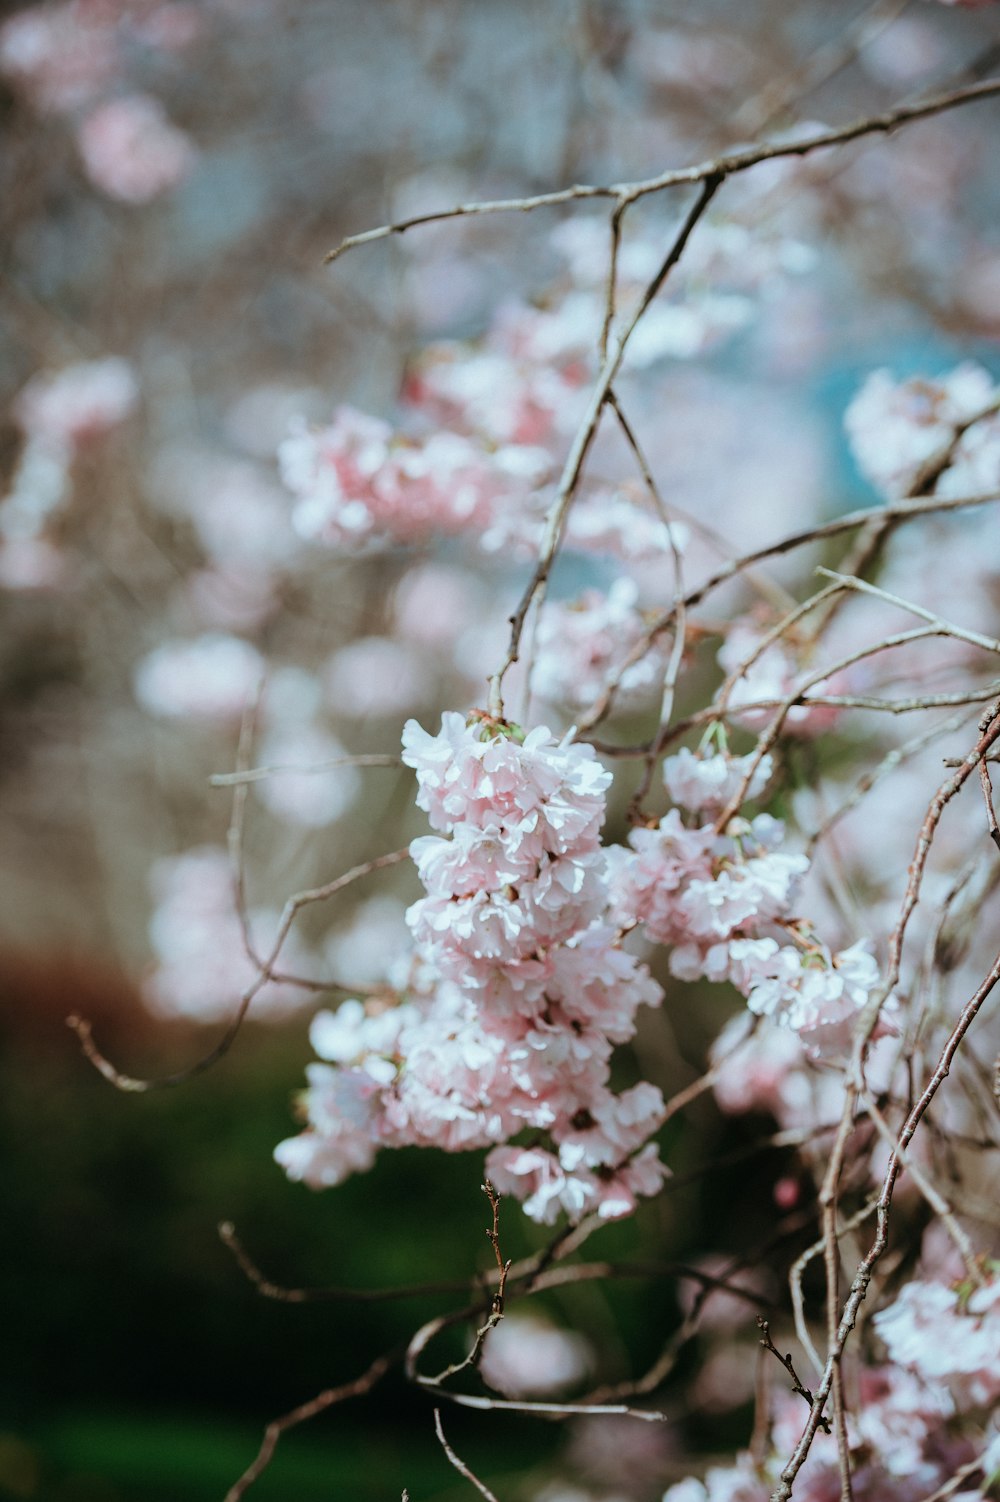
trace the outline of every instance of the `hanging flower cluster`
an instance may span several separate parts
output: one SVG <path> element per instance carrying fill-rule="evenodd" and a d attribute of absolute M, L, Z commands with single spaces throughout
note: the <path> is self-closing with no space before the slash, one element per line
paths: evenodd
<path fill-rule="evenodd" d="M 309 1066 L 305 1133 L 278 1146 L 277 1157 L 292 1177 L 323 1186 L 371 1165 L 380 1146 L 428 1145 L 453 1150 L 493 1146 L 485 1169 L 500 1191 L 522 1200 L 529 1216 L 549 1224 L 563 1211 L 575 1218 L 591 1211 L 609 1219 L 632 1213 L 637 1197 L 657 1192 L 665 1171 L 650 1138 L 662 1119 L 663 1099 L 657 1087 L 642 1082 L 616 1095 L 608 1085 L 612 1048 L 633 1036 L 637 1007 L 658 1004 L 662 994 L 642 964 L 621 949 L 619 932 L 609 920 L 608 858 L 599 841 L 610 777 L 589 747 L 556 740 L 542 726 L 525 735 L 506 723 L 448 712 L 436 737 L 411 720 L 404 731 L 404 760 L 417 771 L 418 802 L 439 834 L 417 838 L 410 849 L 426 893 L 406 914 L 416 944 L 409 997 L 395 1005 L 350 1002 L 315 1019 L 311 1041 L 323 1062 Z"/>

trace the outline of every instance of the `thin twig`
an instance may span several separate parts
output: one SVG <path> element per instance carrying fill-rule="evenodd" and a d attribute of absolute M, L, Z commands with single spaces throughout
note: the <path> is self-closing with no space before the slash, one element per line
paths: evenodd
<path fill-rule="evenodd" d="M 368 1394 L 399 1359 L 397 1350 L 379 1357 L 357 1378 L 338 1387 L 325 1390 L 312 1399 L 267 1424 L 259 1451 L 254 1461 L 227 1492 L 223 1502 L 238 1502 L 269 1465 L 281 1436 L 290 1429 L 310 1420 L 331 1407 L 350 1398 Z"/>
<path fill-rule="evenodd" d="M 822 1373 L 824 1364 L 815 1348 L 806 1323 L 802 1280 L 807 1265 L 825 1250 L 826 1241 L 825 1234 L 812 1243 L 794 1262 L 789 1273 L 789 1286 L 797 1338 L 813 1362 L 817 1375 Z M 877 1196 L 873 1197 L 842 1225 L 837 1232 L 838 1238 L 843 1236 L 863 1223 L 876 1210 Z"/>
<path fill-rule="evenodd" d="M 622 1404 L 605 1404 L 563 1403 L 502 1399 L 479 1395 L 452 1392 L 442 1388 L 441 1395 L 457 1405 L 483 1411 L 503 1410 L 557 1418 L 587 1417 L 598 1415 L 611 1415 L 628 1417 L 651 1423 L 667 1423 L 670 1416 L 657 1410 L 639 1409 Z"/>
<path fill-rule="evenodd" d="M 878 1108 L 868 1088 L 864 1087 L 861 1093 L 866 1111 L 882 1138 L 897 1155 L 901 1172 L 907 1171 L 922 1196 L 941 1221 L 959 1253 L 965 1266 L 969 1279 L 978 1287 L 984 1286 L 985 1280 L 970 1239 L 956 1219 L 951 1207 L 916 1160 L 899 1145 L 895 1134 Z"/>
<path fill-rule="evenodd" d="M 457 1471 L 474 1486 L 479 1493 L 489 1502 L 497 1502 L 495 1495 L 470 1469 L 457 1455 L 446 1440 L 443 1430 L 439 1409 L 435 1408 L 434 1413 L 435 1432 L 445 1454 L 448 1460 Z"/>
<path fill-rule="evenodd" d="M 758 1314 L 756 1322 L 761 1332 L 759 1345 L 773 1354 L 792 1379 L 793 1391 L 802 1397 L 811 1406 L 814 1401 L 813 1395 L 801 1382 L 796 1372 L 790 1352 L 783 1356 L 778 1350 L 771 1339 L 768 1321 Z M 828 1419 L 821 1418 L 820 1425 L 828 1435 L 831 1431 Z"/>
<path fill-rule="evenodd" d="M 579 184 L 536 195 L 461 204 L 395 221 L 345 238 L 323 258 L 328 265 L 353 248 L 403 234 L 420 226 L 457 218 L 508 212 L 526 212 L 594 198 L 612 200 L 617 204 L 627 204 L 673 187 L 698 184 L 713 178 L 725 178 L 770 160 L 808 156 L 816 151 L 875 134 L 890 134 L 901 126 L 970 103 L 1000 95 L 1000 79 L 988 79 L 965 87 L 954 89 L 914 103 L 900 104 L 878 115 L 868 117 L 829 131 L 730 152 L 695 166 L 671 170 L 644 180 L 606 185 Z"/>
<path fill-rule="evenodd" d="M 684 597 L 683 605 L 689 610 L 699 604 L 711 593 L 755 564 L 798 548 L 863 526 L 874 519 L 907 521 L 911 518 L 972 508 L 997 502 L 1000 498 L 999 490 L 962 497 L 932 497 L 854 511 L 824 523 L 788 534 L 774 543 L 766 545 L 722 566 Z M 581 736 L 596 726 L 608 713 L 623 673 L 644 655 L 658 635 L 672 627 L 676 609 L 672 604 L 651 622 L 645 634 L 630 651 L 593 705 L 578 720 L 577 734 Z"/>
<path fill-rule="evenodd" d="M 992 653 L 1000 653 L 1000 640 L 955 625 L 931 611 L 858 577 L 838 572 L 819 565 L 815 572 L 828 578 L 842 588 L 870 595 L 893 605 L 931 624 L 942 634 L 981 648 Z"/>
<path fill-rule="evenodd" d="M 899 1158 L 894 1150 L 889 1159 L 876 1207 L 876 1233 L 869 1249 L 859 1264 L 843 1309 L 833 1348 L 829 1352 L 806 1426 L 771 1495 L 771 1502 L 788 1502 L 796 1478 L 807 1457 L 832 1388 L 834 1371 L 840 1360 L 871 1282 L 875 1267 L 884 1253 L 888 1240 L 888 1216 L 900 1167 Z M 948 1073 L 958 1048 L 989 995 L 1000 980 L 1000 957 L 999 953 L 992 968 L 962 1011 L 940 1054 L 936 1068 L 897 1135 L 898 1146 L 905 1150 Z"/>
<path fill-rule="evenodd" d="M 438 1387 L 449 1378 L 464 1370 L 478 1366 L 486 1338 L 503 1318 L 507 1279 L 512 1265 L 510 1260 L 503 1260 L 499 1242 L 499 1214 L 500 1198 L 490 1180 L 486 1179 L 482 1186 L 491 1208 L 492 1222 L 486 1233 L 494 1253 L 498 1273 L 497 1286 L 490 1302 L 486 1320 L 476 1331 L 472 1347 L 466 1356 L 433 1376 L 426 1376 L 417 1372 L 414 1353 L 424 1349 L 430 1338 L 446 1325 L 457 1321 L 455 1315 L 444 1316 L 442 1320 L 428 1322 L 411 1341 L 407 1355 L 407 1369 L 411 1379 L 426 1387 Z M 459 1311 L 458 1318 L 466 1318 L 466 1311 Z"/>
<path fill-rule="evenodd" d="M 216 1045 L 191 1066 L 166 1076 L 142 1078 L 122 1073 L 93 1042 L 91 1022 L 76 1015 L 67 1018 L 67 1026 L 76 1033 L 84 1055 L 103 1077 L 118 1090 L 130 1093 L 141 1093 L 182 1084 L 209 1069 L 228 1053 L 240 1031 L 253 1000 L 268 982 L 274 979 L 276 963 L 297 914 L 304 906 L 327 899 L 368 874 L 403 861 L 410 856 L 408 847 L 355 866 L 341 876 L 320 887 L 301 891 L 287 900 L 269 955 L 259 962 L 259 975 L 242 993 L 234 1016 Z"/>
<path fill-rule="evenodd" d="M 587 407 L 564 464 L 554 499 L 547 515 L 537 564 L 510 621 L 511 629 L 509 644 L 502 663 L 489 680 L 488 710 L 491 716 L 500 720 L 503 716 L 502 685 L 507 672 L 518 659 L 525 619 L 537 594 L 546 584 L 561 543 L 566 521 L 586 459 L 597 432 L 603 410 L 634 330 L 682 255 L 690 236 L 721 184 L 722 177 L 710 173 L 703 183 L 701 191 L 685 218 L 660 268 L 648 284 L 636 309 L 626 325 L 612 340 Z"/>
<path fill-rule="evenodd" d="M 232 772 L 210 774 L 209 784 L 214 787 L 240 786 L 262 780 L 276 773 L 291 772 L 314 774 L 324 772 L 345 766 L 364 767 L 387 767 L 401 769 L 404 764 L 398 755 L 372 753 L 368 754 L 348 755 L 314 763 L 302 764 L 276 764 L 236 770 Z"/>

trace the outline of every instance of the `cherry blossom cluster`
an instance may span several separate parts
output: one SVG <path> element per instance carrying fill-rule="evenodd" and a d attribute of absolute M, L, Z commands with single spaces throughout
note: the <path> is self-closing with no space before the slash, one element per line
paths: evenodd
<path fill-rule="evenodd" d="M 939 1282 L 915 1280 L 905 1284 L 895 1301 L 874 1317 L 873 1324 L 893 1361 L 913 1372 L 923 1382 L 934 1387 L 960 1411 L 975 1410 L 995 1411 L 1000 1398 L 1000 1266 L 994 1264 L 990 1276 L 979 1286 L 966 1283 L 956 1288 Z"/>
<path fill-rule="evenodd" d="M 535 638 L 531 690 L 542 700 L 570 711 L 586 707 L 598 697 L 613 677 L 616 683 L 616 701 L 620 708 L 647 699 L 663 677 L 667 656 L 658 643 L 629 664 L 628 657 L 645 638 L 648 622 L 637 605 L 638 587 L 631 578 L 619 577 L 606 592 L 592 588 L 574 600 L 548 603 L 540 619 Z"/>
<path fill-rule="evenodd" d="M 338 409 L 331 423 L 318 429 L 298 420 L 280 448 L 281 475 L 295 499 L 293 522 L 303 537 L 350 551 L 377 543 L 406 544 L 435 535 L 467 534 L 488 552 L 536 552 L 561 451 L 583 415 L 605 310 L 606 231 L 597 219 L 577 218 L 557 229 L 552 242 L 567 262 L 567 273 L 544 308 L 511 303 L 502 306 L 480 342 L 438 341 L 425 347 L 406 380 L 399 428 L 345 406 Z M 641 371 L 664 359 L 687 359 L 748 322 L 763 291 L 805 265 L 805 247 L 781 237 L 757 245 L 745 227 L 728 221 L 702 228 L 692 265 L 648 311 L 628 343 L 627 367 Z M 661 556 L 685 545 L 686 528 L 664 520 L 610 485 L 580 496 L 567 521 L 566 546 L 611 553 L 626 559 Z M 671 227 L 662 224 L 624 243 L 619 264 L 621 303 L 627 308 L 657 271 Z"/>
<path fill-rule="evenodd" d="M 991 1475 L 1000 1456 L 998 1436 L 977 1440 L 948 1427 L 953 1410 L 946 1391 L 894 1366 L 869 1366 L 857 1374 L 857 1399 L 847 1420 L 848 1446 L 851 1460 L 853 1497 L 863 1502 L 920 1502 L 951 1480 L 961 1467 L 970 1468 L 970 1485 L 948 1489 L 947 1495 L 969 1502 L 985 1497 L 978 1478 Z M 777 1396 L 772 1417 L 771 1448 L 762 1466 L 748 1454 L 740 1455 L 733 1466 L 710 1466 L 702 1480 L 687 1479 L 668 1488 L 662 1502 L 766 1502 L 801 1434 L 806 1410 L 802 1400 L 788 1391 Z M 795 1482 L 795 1497 L 803 1502 L 831 1502 L 842 1494 L 836 1438 L 820 1431 Z"/>
<path fill-rule="evenodd" d="M 734 757 L 723 751 L 703 755 L 684 749 L 664 762 L 663 778 L 674 805 L 654 826 L 636 828 L 629 837 L 630 850 L 615 850 L 615 912 L 620 924 L 640 923 L 649 938 L 671 948 L 670 971 L 681 980 L 730 981 L 746 998 L 750 1011 L 796 1033 L 814 1052 L 834 1051 L 847 1043 L 852 1024 L 878 984 L 879 968 L 862 941 L 835 955 L 819 942 L 795 913 L 800 884 L 810 865 L 806 856 L 783 850 L 784 824 L 767 814 L 731 819 L 723 832 L 717 826 L 718 816 L 744 788 L 750 800 L 762 793 L 772 773 L 770 757 Z"/>
<path fill-rule="evenodd" d="M 116 357 L 70 364 L 57 371 L 39 372 L 28 381 L 14 402 L 12 414 L 24 438 L 8 494 L 0 502 L 0 583 L 10 588 L 34 588 L 58 582 L 64 562 L 52 532 L 72 493 L 72 466 L 133 413 L 138 402 L 139 386 L 130 362 Z"/>
<path fill-rule="evenodd" d="M 662 1118 L 663 1100 L 655 1086 L 643 1082 L 615 1095 L 608 1083 L 612 1049 L 632 1037 L 637 1007 L 657 1004 L 662 994 L 643 966 L 621 949 L 619 933 L 609 920 L 608 862 L 599 838 L 610 777 L 588 747 L 554 739 L 543 726 L 524 734 L 506 723 L 448 713 L 435 737 L 411 720 L 404 731 L 404 759 L 418 774 L 418 802 L 439 834 L 417 838 L 410 850 L 426 894 L 406 914 L 415 943 L 411 984 L 404 1001 L 349 1002 L 317 1017 L 310 1037 L 322 1062 L 309 1066 L 305 1133 L 278 1146 L 277 1158 L 291 1175 L 315 1185 L 332 1184 L 372 1163 L 379 1147 L 418 1144 L 454 1150 L 490 1146 L 486 1170 L 500 1191 L 520 1199 L 531 1217 L 550 1224 L 560 1213 L 620 1218 L 660 1187 L 665 1172 L 651 1138 Z"/>
<path fill-rule="evenodd" d="M 984 493 L 996 488 L 1000 477 L 1000 389 L 985 368 L 967 361 L 942 377 L 894 380 L 888 371 L 880 370 L 870 375 L 846 412 L 845 425 L 858 467 L 889 498 L 909 495 L 927 466 L 945 473 L 931 475 L 932 486 L 938 493 L 956 495 Z"/>
<path fill-rule="evenodd" d="M 546 473 L 549 458 L 543 451 L 517 444 L 489 451 L 465 434 L 434 432 L 422 440 L 408 441 L 394 434 L 389 424 L 342 406 L 330 426 L 315 433 L 299 422 L 278 451 L 284 482 L 296 498 L 292 522 L 303 537 L 340 548 L 358 547 L 375 539 L 410 544 L 436 535 L 486 530 L 496 509 L 522 506 Z"/>

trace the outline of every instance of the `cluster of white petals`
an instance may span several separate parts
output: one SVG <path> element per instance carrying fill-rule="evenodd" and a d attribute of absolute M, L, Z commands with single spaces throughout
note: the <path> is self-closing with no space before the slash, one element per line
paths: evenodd
<path fill-rule="evenodd" d="M 870 375 L 845 413 L 845 425 L 855 460 L 866 477 L 886 496 L 893 498 L 909 495 L 926 467 L 949 461 L 949 485 L 958 493 L 974 493 L 977 488 L 988 488 L 990 468 L 995 472 L 1000 456 L 1000 444 L 995 425 L 991 425 L 986 461 L 982 458 L 983 434 L 973 436 L 978 423 L 969 428 L 968 437 L 959 435 L 996 401 L 998 393 L 992 377 L 983 367 L 966 361 L 946 375 L 935 379 L 920 377 L 897 381 L 884 369 Z M 987 486 L 976 486 L 985 469 Z"/>
<path fill-rule="evenodd" d="M 340 550 L 423 542 L 427 537 L 466 535 L 487 552 L 537 556 L 553 481 L 562 468 L 568 439 L 584 417 L 605 310 L 606 229 L 582 215 L 564 223 L 553 237 L 569 268 L 545 306 L 506 302 L 477 341 L 442 340 L 428 345 L 411 367 L 401 395 L 401 423 L 397 426 L 342 405 L 322 429 L 297 420 L 278 451 L 282 477 L 294 499 L 293 522 L 301 537 Z M 755 298 L 804 267 L 805 248 L 780 236 L 765 243 L 758 226 L 707 222 L 666 293 L 649 308 L 629 339 L 625 364 L 638 371 L 666 359 L 688 359 L 746 326 L 755 313 Z M 612 482 L 579 499 L 568 516 L 564 542 L 568 549 L 609 553 L 626 561 L 665 555 L 685 546 L 687 529 L 635 504 Z M 640 295 L 659 268 L 666 225 L 653 225 L 621 247 L 618 263 L 619 291 L 623 307 Z"/>
<path fill-rule="evenodd" d="M 847 1438 L 851 1461 L 852 1493 L 857 1502 L 920 1502 L 975 1460 L 975 1448 L 968 1438 L 951 1433 L 948 1424 L 954 1410 L 946 1391 L 895 1367 L 865 1367 L 857 1374 L 858 1402 L 847 1418 Z M 792 1392 L 777 1394 L 772 1417 L 771 1450 L 761 1465 L 744 1452 L 732 1466 L 710 1466 L 702 1480 L 690 1478 L 668 1488 L 662 1502 L 766 1502 L 802 1432 L 805 1408 Z M 840 1469 L 835 1436 L 819 1431 L 795 1483 L 795 1496 L 805 1502 L 833 1502 L 841 1496 Z M 968 1501 L 985 1496 L 978 1488 L 949 1489 L 947 1495 Z"/>
<path fill-rule="evenodd" d="M 498 1189 L 523 1201 L 528 1214 L 542 1223 L 595 1211 L 607 1219 L 632 1213 L 638 1196 L 656 1193 L 665 1172 L 650 1138 L 662 1120 L 663 1098 L 652 1084 L 640 1083 L 616 1095 L 608 1085 L 612 1048 L 633 1036 L 637 1007 L 657 1004 L 662 994 L 643 966 L 620 948 L 618 931 L 608 921 L 608 870 L 599 835 L 610 777 L 589 747 L 555 740 L 543 726 L 524 734 L 501 722 L 449 713 L 435 737 L 410 720 L 404 732 L 404 761 L 418 773 L 418 802 L 440 834 L 416 839 L 410 849 L 427 894 L 406 913 L 416 945 L 407 999 L 346 1002 L 336 1014 L 320 1013 L 310 1036 L 323 1065 L 313 1067 L 304 1101 L 308 1130 L 277 1149 L 278 1159 L 292 1176 L 316 1185 L 334 1183 L 372 1161 L 376 1147 L 423 1145 L 455 1150 L 492 1147 L 486 1170 Z M 346 1071 L 355 1081 L 349 1087 L 335 1076 Z M 337 1112 L 343 1093 L 351 1109 Z"/>
<path fill-rule="evenodd" d="M 626 659 L 644 638 L 647 623 L 637 605 L 638 589 L 633 580 L 621 576 L 607 592 L 588 590 L 575 601 L 548 602 L 537 627 L 531 683 L 533 692 L 546 702 L 574 710 L 591 704 L 614 677 L 617 687 L 617 701 L 620 706 L 647 697 L 663 679 L 666 653 L 657 645 L 626 667 Z"/>
<path fill-rule="evenodd" d="M 416 543 L 432 536 L 485 531 L 498 510 L 521 506 L 547 473 L 548 457 L 542 450 L 513 444 L 490 450 L 477 438 L 439 430 L 420 440 L 396 435 L 388 424 L 349 407 L 340 407 L 327 427 L 315 430 L 298 421 L 278 449 L 283 481 L 295 497 L 292 522 L 301 537 L 341 549 L 355 550 L 374 543 Z"/>
<path fill-rule="evenodd" d="M 1000 1271 L 995 1268 L 993 1276 L 981 1286 L 956 1289 L 937 1282 L 912 1281 L 904 1286 L 894 1303 L 875 1316 L 873 1323 L 891 1358 L 927 1382 L 947 1389 L 959 1409 L 994 1408 L 1000 1398 Z"/>
<path fill-rule="evenodd" d="M 747 797 L 759 797 L 771 775 L 771 758 L 734 757 L 722 752 L 700 755 L 685 749 L 666 760 L 662 776 L 675 805 L 655 826 L 636 828 L 629 837 L 630 849 L 611 852 L 615 873 L 615 914 L 621 925 L 641 923 L 648 937 L 671 948 L 670 969 L 681 980 L 729 981 L 745 996 L 750 1010 L 797 1034 L 811 1050 L 822 1053 L 846 1047 L 854 1021 L 878 986 L 879 968 L 863 941 L 835 955 L 806 933 L 795 912 L 801 882 L 810 865 L 806 856 L 781 849 L 785 826 L 768 814 L 732 819 L 723 833 L 710 820 L 744 790 Z M 786 942 L 790 932 L 798 942 Z"/>

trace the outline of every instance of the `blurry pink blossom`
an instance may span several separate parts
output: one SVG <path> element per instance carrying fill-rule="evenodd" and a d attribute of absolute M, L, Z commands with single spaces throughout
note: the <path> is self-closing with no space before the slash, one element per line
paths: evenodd
<path fill-rule="evenodd" d="M 141 706 L 154 715 L 170 719 L 189 719 L 223 723 L 237 720 L 260 687 L 265 671 L 264 659 L 251 644 L 239 638 L 221 633 L 210 633 L 191 640 L 164 642 L 140 660 L 134 674 L 135 694 Z"/>
<path fill-rule="evenodd" d="M 190 611 L 196 624 L 225 632 L 238 631 L 253 631 L 276 613 L 280 603 L 273 581 L 267 572 L 253 566 L 233 562 L 190 572 L 183 584 L 184 609 Z"/>
<path fill-rule="evenodd" d="M 55 372 L 40 372 L 29 381 L 15 401 L 14 414 L 25 433 L 58 449 L 75 450 L 111 431 L 131 415 L 137 403 L 139 390 L 134 369 L 128 361 L 116 356 L 103 359 L 76 363 Z"/>
<path fill-rule="evenodd" d="M 361 787 L 361 778 L 356 768 L 350 765 L 329 765 L 342 760 L 347 754 L 341 743 L 325 729 L 306 723 L 278 724 L 261 738 L 259 753 L 261 763 L 275 769 L 255 784 L 256 794 L 275 816 L 290 823 L 307 827 L 323 827 L 340 818 L 353 804 Z"/>
<path fill-rule="evenodd" d="M 516 1312 L 505 1317 L 486 1338 L 479 1370 L 485 1381 L 504 1396 L 523 1398 L 539 1398 L 562 1394 L 588 1376 L 593 1371 L 594 1355 L 589 1343 L 582 1335 L 562 1329 L 538 1314 Z"/>
<path fill-rule="evenodd" d="M 99 105 L 79 125 L 77 139 L 85 171 L 93 184 L 114 199 L 133 204 L 146 204 L 174 186 L 189 174 L 195 164 L 196 150 L 189 136 L 171 123 L 159 101 L 149 95 L 133 94 Z"/>
<path fill-rule="evenodd" d="M 859 469 L 878 488 L 891 498 L 908 495 L 924 466 L 946 453 L 959 428 L 985 408 L 996 395 L 995 384 L 986 369 L 967 361 L 938 378 L 896 380 L 884 369 L 869 376 L 845 413 L 845 427 Z"/>
<path fill-rule="evenodd" d="M 894 1303 L 874 1316 L 873 1325 L 886 1346 L 893 1361 L 908 1368 L 931 1386 L 945 1386 L 960 1408 L 992 1407 L 1000 1400 L 1000 1276 L 993 1276 L 985 1285 L 961 1291 L 939 1283 L 911 1281 L 902 1288 Z"/>
<path fill-rule="evenodd" d="M 115 29 L 97 8 L 77 0 L 66 0 L 62 4 L 38 5 L 24 9 L 6 21 L 0 29 L 0 72 L 24 89 L 39 110 L 69 111 L 96 98 L 114 79 L 120 64 L 119 47 Z"/>
<path fill-rule="evenodd" d="M 363 718 L 369 716 L 396 716 L 413 710 L 433 697 L 434 681 L 428 657 L 406 641 L 385 637 L 363 637 L 341 648 L 329 659 L 324 672 L 326 697 L 335 713 Z"/>
<path fill-rule="evenodd" d="M 790 646 L 782 641 L 772 642 L 740 673 L 740 666 L 754 655 L 764 635 L 763 630 L 749 620 L 737 620 L 729 630 L 717 656 L 720 665 L 733 679 L 728 701 L 733 710 L 763 702 L 774 707 L 758 709 L 748 708 L 740 715 L 741 722 L 754 729 L 771 721 L 783 701 L 794 696 L 798 686 L 809 676 L 797 662 Z M 836 721 L 839 711 L 836 707 L 796 704 L 787 711 L 783 723 L 784 733 L 809 737 L 825 733 Z M 842 693 L 847 687 L 842 673 L 813 685 L 809 692 L 818 695 Z"/>
<path fill-rule="evenodd" d="M 546 451 L 515 443 L 494 448 L 481 437 L 439 430 L 422 439 L 403 438 L 386 423 L 343 405 L 327 427 L 315 431 L 299 420 L 278 449 L 283 481 L 296 498 L 291 519 L 301 537 L 337 548 L 360 549 L 370 545 L 415 544 L 435 535 L 483 534 L 498 510 L 523 507 L 550 466 Z"/>
<path fill-rule="evenodd" d="M 584 707 L 597 698 L 614 675 L 619 685 L 619 702 L 641 700 L 661 683 L 667 662 L 663 648 L 654 643 L 644 655 L 625 669 L 624 660 L 645 636 L 646 622 L 636 604 L 638 590 L 632 579 L 618 578 L 607 592 L 590 589 L 574 601 L 547 602 L 538 622 L 531 682 L 532 691 L 547 702 L 573 710 Z"/>
<path fill-rule="evenodd" d="M 437 562 L 417 563 L 406 571 L 396 588 L 394 607 L 395 630 L 401 640 L 435 648 L 451 647 L 468 628 L 482 601 L 483 581 L 468 571 Z"/>
<path fill-rule="evenodd" d="M 220 847 L 204 846 L 155 862 L 150 879 L 156 903 L 148 930 L 156 964 L 142 987 L 147 1006 L 160 1014 L 208 1022 L 232 1018 L 242 993 L 260 974 L 247 955 L 236 903 L 233 869 L 227 852 Z M 269 981 L 254 1000 L 253 1015 L 270 1019 L 310 1002 L 310 991 Z M 278 928 L 278 912 L 261 908 L 249 914 L 250 931 L 258 954 L 266 954 Z M 313 972 L 314 960 L 300 939 L 293 932 L 282 951 L 281 968 L 301 974 Z"/>

